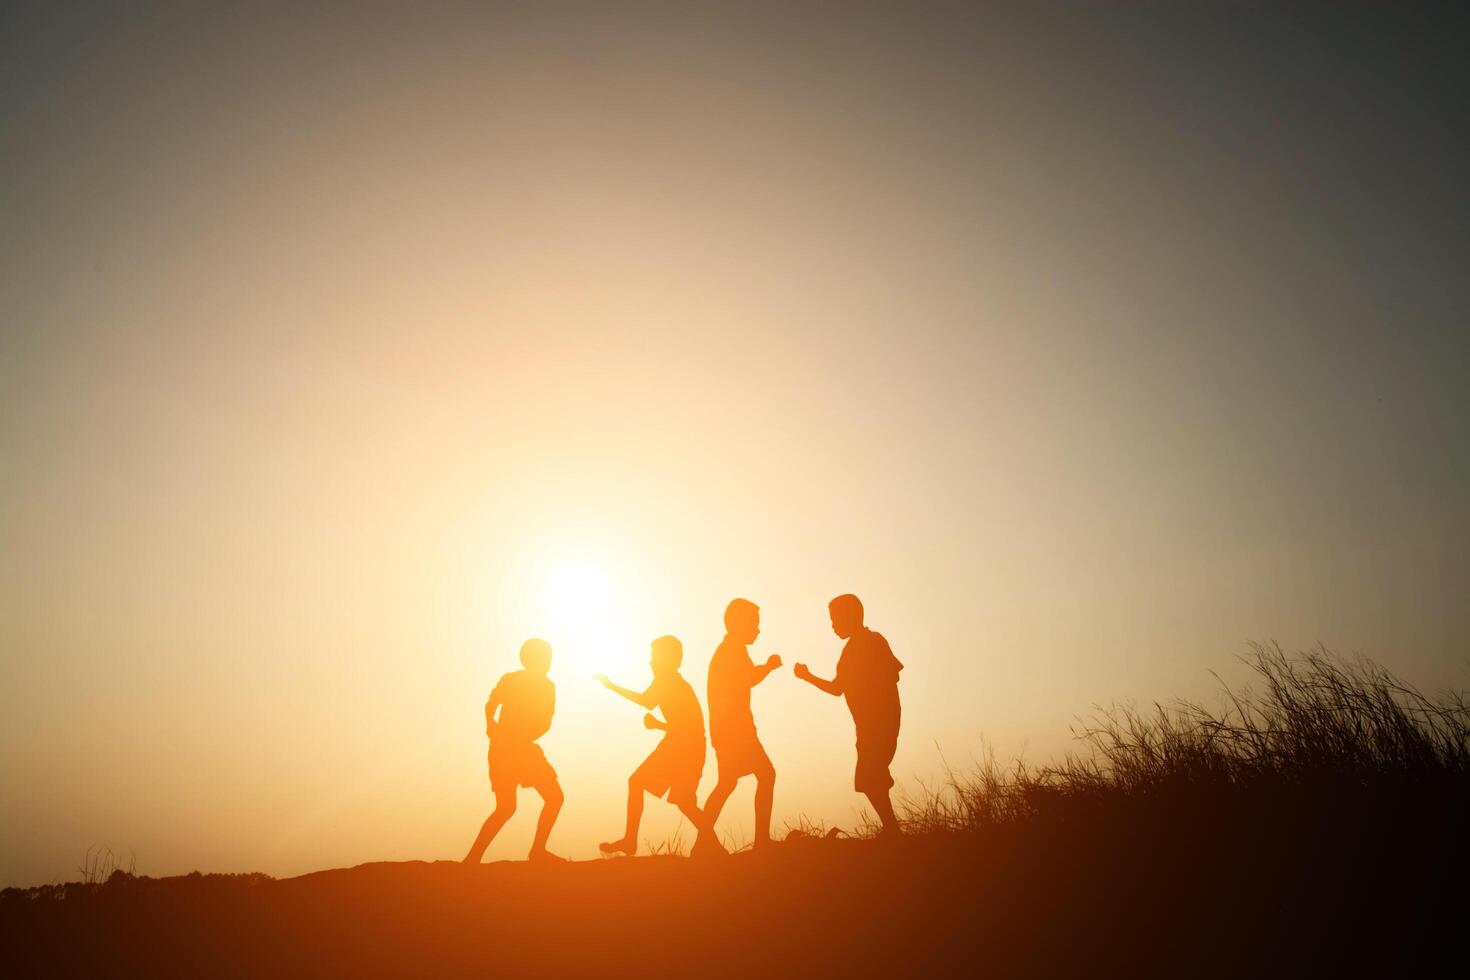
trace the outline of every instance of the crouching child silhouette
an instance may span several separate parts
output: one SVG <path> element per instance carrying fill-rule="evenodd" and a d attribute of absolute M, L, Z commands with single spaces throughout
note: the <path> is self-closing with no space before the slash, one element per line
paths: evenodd
<path fill-rule="evenodd" d="M 695 691 L 678 671 L 682 661 L 682 644 L 674 636 L 662 636 L 651 644 L 652 683 L 642 693 L 617 685 L 603 675 L 595 676 L 607 689 L 651 711 L 644 717 L 645 727 L 665 731 L 665 736 L 629 778 L 625 833 L 620 840 L 599 844 L 602 854 L 636 854 L 637 834 L 644 806 L 643 793 L 668 798 L 695 827 L 698 835 L 693 853 L 698 855 L 723 851 L 695 797 L 706 757 L 704 719 Z M 656 708 L 663 712 L 663 721 L 651 713 Z"/>
<path fill-rule="evenodd" d="M 834 634 L 847 641 L 837 664 L 835 679 L 828 680 L 812 675 L 806 664 L 796 663 L 792 673 L 829 695 L 844 696 L 855 724 L 857 759 L 854 781 L 855 790 L 866 795 L 880 818 L 885 837 L 900 832 L 889 793 L 894 783 L 889 767 L 895 755 L 901 715 L 897 676 L 903 667 L 882 635 L 865 627 L 863 606 L 855 595 L 847 594 L 833 598 L 828 607 Z"/>
<path fill-rule="evenodd" d="M 497 806 L 485 821 L 463 863 L 479 863 L 492 840 L 516 810 L 518 786 L 534 788 L 543 800 L 529 860 L 564 860 L 547 851 L 547 840 L 565 798 L 556 774 L 536 740 L 549 730 L 555 707 L 555 687 L 547 676 L 551 661 L 551 646 L 542 639 L 526 640 L 519 655 L 524 669 L 503 675 L 491 693 L 485 707 L 486 731 L 489 738 L 488 763 L 489 777 Z"/>

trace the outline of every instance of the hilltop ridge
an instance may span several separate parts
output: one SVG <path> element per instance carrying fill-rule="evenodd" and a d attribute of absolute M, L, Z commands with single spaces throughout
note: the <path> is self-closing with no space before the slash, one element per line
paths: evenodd
<path fill-rule="evenodd" d="M 262 875 L 193 875 L 153 880 L 117 873 L 107 883 L 7 890 L 0 898 L 0 939 L 10 975 L 417 976 L 519 975 L 632 977 L 657 975 L 758 978 L 777 976 L 1044 975 L 1067 971 L 1143 974 L 1274 972 L 1294 965 L 1401 965 L 1450 941 L 1458 906 L 1434 899 L 1449 894 L 1455 867 L 1391 860 L 1391 840 L 1357 842 L 1379 852 L 1349 864 L 1333 858 L 1334 847 L 1298 848 L 1289 835 L 1264 848 L 1260 840 L 1201 838 L 1192 849 L 1182 838 L 1101 827 L 1064 835 L 1008 835 L 985 842 L 933 835 L 891 842 L 809 840 L 708 861 L 662 856 L 538 865 L 510 861 L 470 867 L 451 862 L 372 863 L 278 880 Z"/>

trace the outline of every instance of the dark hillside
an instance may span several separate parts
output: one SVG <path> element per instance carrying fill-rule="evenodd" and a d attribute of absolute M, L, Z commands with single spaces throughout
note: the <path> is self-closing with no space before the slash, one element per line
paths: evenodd
<path fill-rule="evenodd" d="M 1463 963 L 1470 806 L 1464 701 L 1428 701 L 1369 665 L 1261 651 L 1255 663 L 1264 683 L 1260 696 L 1237 691 L 1223 715 L 1189 705 L 1108 716 L 1088 735 L 1095 752 L 1040 771 L 979 769 L 909 810 L 909 835 L 896 841 L 796 837 L 766 852 L 702 861 L 666 856 L 555 865 L 423 863 L 373 864 L 292 878 L 202 875 L 157 880 L 116 873 L 107 882 L 8 890 L 0 895 L 0 939 L 6 976 L 152 975 L 199 976 L 705 976 L 709 977 L 975 975 L 1401 975 L 1422 966 Z"/>

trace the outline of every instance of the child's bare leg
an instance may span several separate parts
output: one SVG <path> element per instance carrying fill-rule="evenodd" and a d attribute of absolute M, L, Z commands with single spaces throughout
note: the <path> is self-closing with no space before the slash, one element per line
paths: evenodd
<path fill-rule="evenodd" d="M 775 775 L 774 767 L 768 764 L 756 772 L 757 784 L 755 799 L 755 845 L 759 846 L 770 842 L 770 829 L 773 807 Z"/>
<path fill-rule="evenodd" d="M 715 824 L 726 802 L 737 786 L 738 778 L 727 778 L 722 776 L 708 798 L 703 809 L 711 829 Z"/>
<path fill-rule="evenodd" d="M 693 801 L 687 801 L 676 804 L 681 813 L 692 823 L 701 838 L 711 833 L 713 826 L 708 817 L 708 811 L 702 811 Z"/>
<path fill-rule="evenodd" d="M 546 785 L 535 787 L 543 800 L 543 806 L 538 821 L 535 836 L 530 854 L 532 858 L 546 855 L 548 838 L 564 801 L 564 794 L 558 782 L 554 780 Z"/>
<path fill-rule="evenodd" d="M 602 843 L 599 847 L 603 853 L 623 852 L 631 855 L 637 851 L 637 834 L 644 805 L 644 785 L 634 776 L 629 779 L 626 823 L 624 836 L 620 841 Z"/>
<path fill-rule="evenodd" d="M 878 815 L 885 832 L 896 832 L 900 829 L 891 800 L 889 789 L 880 790 L 864 791 Z"/>
<path fill-rule="evenodd" d="M 496 794 L 496 808 L 483 824 L 470 850 L 462 862 L 472 864 L 479 863 L 489 845 L 498 832 L 516 811 L 517 789 L 513 786 Z"/>
<path fill-rule="evenodd" d="M 644 788 L 641 782 L 630 779 L 626 813 L 625 833 L 622 841 L 629 844 L 636 845 L 638 831 L 644 806 Z"/>
<path fill-rule="evenodd" d="M 676 804 L 681 813 L 693 824 L 697 832 L 696 840 L 691 853 L 691 857 L 703 857 L 711 855 L 721 855 L 727 853 L 714 832 L 714 823 L 707 808 L 701 812 L 691 795 L 689 800 Z"/>

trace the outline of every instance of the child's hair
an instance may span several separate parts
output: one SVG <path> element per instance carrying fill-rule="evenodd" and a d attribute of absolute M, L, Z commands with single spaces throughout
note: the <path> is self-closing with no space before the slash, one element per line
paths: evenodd
<path fill-rule="evenodd" d="M 549 669 L 552 651 L 549 642 L 539 638 L 533 638 L 525 641 L 520 649 L 519 658 L 521 663 L 525 668 L 539 671 L 544 673 Z"/>
<path fill-rule="evenodd" d="M 829 609 L 833 614 L 844 613 L 854 618 L 859 625 L 863 622 L 864 614 L 863 605 L 855 594 L 844 594 L 836 597 L 829 602 Z"/>
<path fill-rule="evenodd" d="M 759 613 L 759 608 L 750 600 L 743 598 L 736 598 L 729 603 L 724 613 L 724 623 L 727 631 L 735 628 L 736 624 L 748 621 Z"/>
<path fill-rule="evenodd" d="M 671 635 L 663 635 L 654 640 L 651 645 L 654 661 L 666 661 L 672 668 L 676 669 L 681 665 L 683 652 L 681 642 L 675 637 Z"/>

